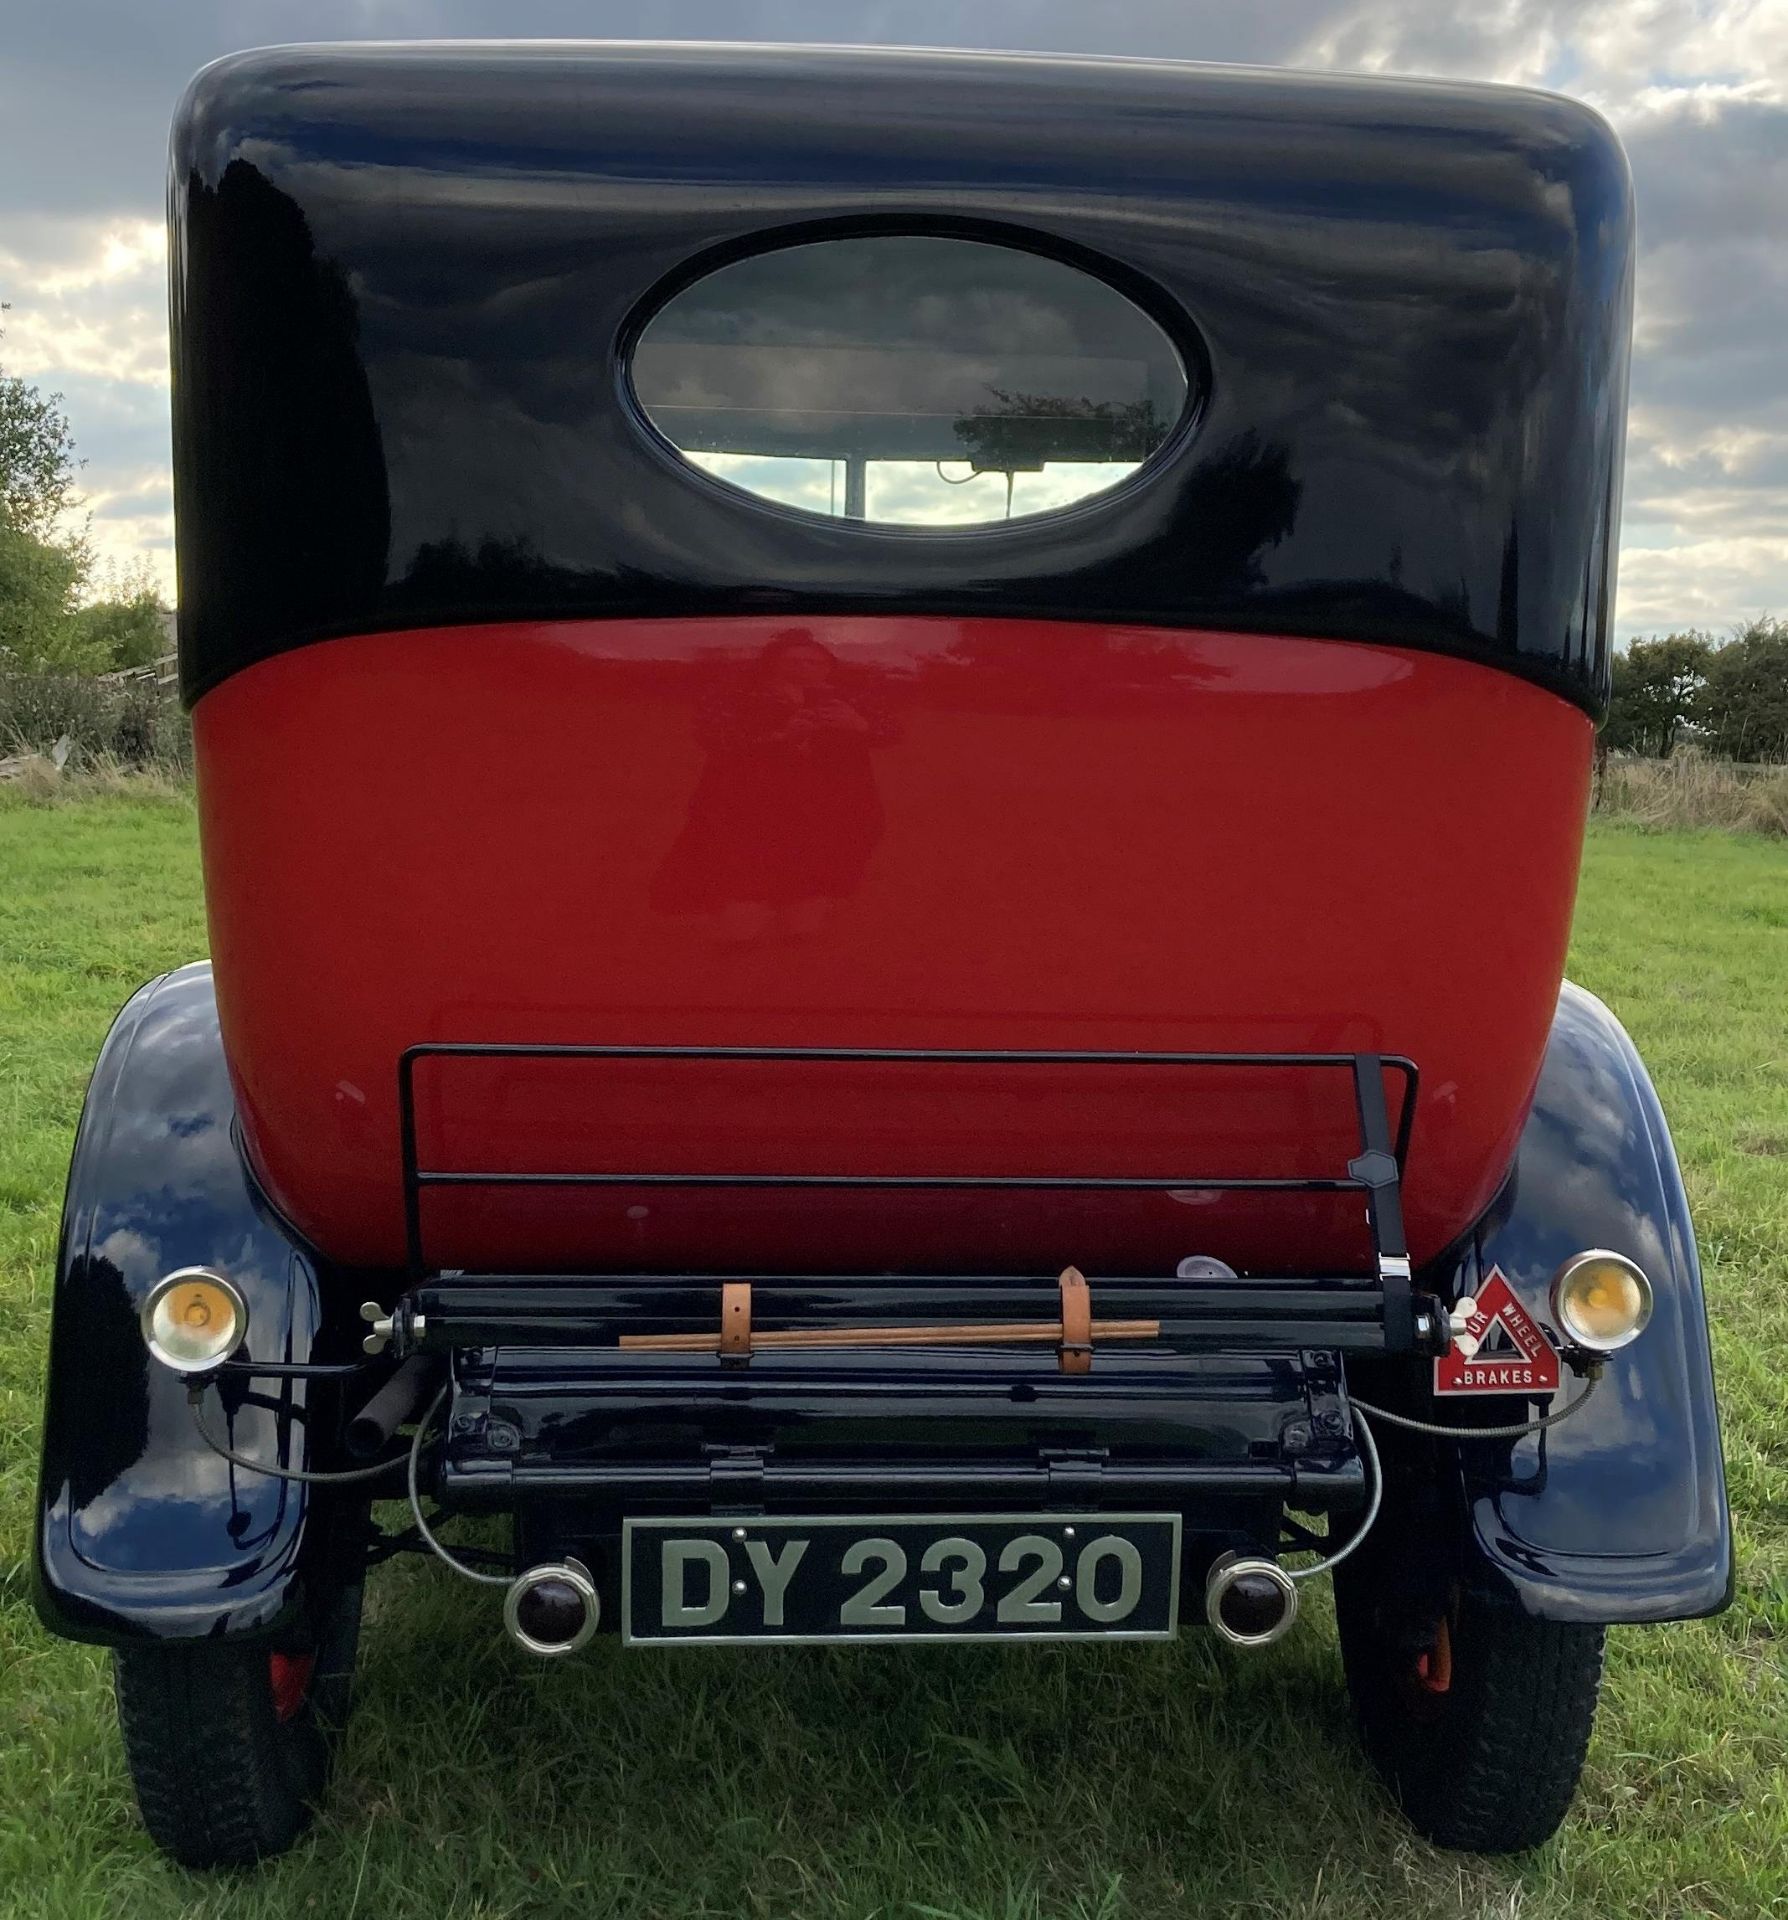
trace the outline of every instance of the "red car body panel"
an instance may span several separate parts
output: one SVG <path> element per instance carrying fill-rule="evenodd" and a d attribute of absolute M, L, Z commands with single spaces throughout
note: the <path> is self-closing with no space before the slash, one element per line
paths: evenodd
<path fill-rule="evenodd" d="M 405 1256 L 397 1099 L 399 1055 L 417 1042 L 1382 1052 L 1413 1057 L 1423 1083 L 1405 1193 L 1411 1252 L 1425 1260 L 1479 1219 L 1509 1167 L 1551 1024 L 1564 958 L 1592 765 L 1592 721 L 1574 704 L 1510 674 L 1454 657 L 1374 644 L 1021 620 L 859 616 L 578 621 L 374 633 L 303 646 L 235 673 L 195 710 L 203 844 L 218 1000 L 246 1145 L 271 1198 L 315 1246 L 342 1263 L 391 1267 Z M 1356 1138 L 1347 1076 L 1311 1071 L 449 1058 L 417 1067 L 418 1153 L 441 1170 L 1208 1176 L 1340 1173 Z M 431 1189 L 422 1238 L 429 1265 L 494 1269 L 1035 1271 L 1073 1260 L 1093 1271 L 1161 1272 L 1195 1251 L 1257 1270 L 1334 1269 L 1339 1246 L 1367 1247 L 1358 1196 L 783 1191 Z"/>

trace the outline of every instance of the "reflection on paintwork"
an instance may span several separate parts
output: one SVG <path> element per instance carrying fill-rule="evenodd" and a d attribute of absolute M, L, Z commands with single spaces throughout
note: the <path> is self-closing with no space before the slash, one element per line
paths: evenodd
<path fill-rule="evenodd" d="M 181 1265 L 216 1265 L 242 1290 L 250 1311 L 249 1355 L 259 1358 L 305 1357 L 319 1313 L 316 1276 L 249 1181 L 232 1134 L 234 1103 L 225 1071 L 209 966 L 193 966 L 146 987 L 121 1014 L 99 1062 L 71 1169 L 64 1255 L 55 1290 L 42 1476 L 39 1544 L 45 1599 L 77 1632 L 103 1621 L 110 1600 L 143 1613 L 141 1630 L 152 1631 L 157 1602 L 170 1607 L 169 1626 L 191 1631 L 196 1609 L 246 1625 L 271 1618 L 282 1604 L 306 1505 L 302 1488 L 228 1464 L 197 1439 L 180 1377 L 149 1359 L 137 1322 L 141 1302 L 157 1279 Z M 292 1459 L 303 1416 L 303 1386 L 229 1378 L 208 1394 L 208 1423 L 249 1459 Z"/>
<path fill-rule="evenodd" d="M 807 628 L 791 627 L 776 634 L 705 702 L 694 718 L 694 733 L 706 756 L 682 826 L 647 890 L 655 911 L 691 917 L 708 937 L 730 942 L 820 935 L 836 905 L 860 887 L 886 825 L 872 754 L 896 738 L 896 729 L 879 705 L 874 673 L 848 667 Z"/>
<path fill-rule="evenodd" d="M 1581 710 L 1512 676 L 1428 653 L 1291 638 L 1038 621 L 742 615 L 372 634 L 287 653 L 230 678 L 194 714 L 215 962 L 250 1154 L 277 1205 L 326 1254 L 352 1264 L 397 1264 L 403 1247 L 393 1062 L 417 1039 L 850 1046 L 1393 1051 L 1419 1059 L 1425 1078 L 1407 1220 L 1419 1256 L 1466 1232 L 1511 1162 L 1562 971 L 1593 743 Z M 1198 1176 L 1336 1173 L 1356 1138 L 1347 1089 L 1291 1074 L 1149 1081 L 1120 1072 L 952 1073 L 511 1061 L 498 1071 L 461 1060 L 420 1073 L 423 1160 L 440 1168 Z M 1072 1256 L 1107 1272 L 1166 1271 L 1197 1249 L 1267 1272 L 1364 1263 L 1369 1249 L 1357 1205 L 1292 1199 L 1268 1214 L 1227 1198 L 1191 1211 L 1164 1194 L 809 1194 L 796 1210 L 771 1193 L 615 1189 L 594 1195 L 429 1190 L 425 1244 L 442 1265 L 694 1270 L 810 1263 L 815 1243 L 847 1267 L 1050 1271 Z M 1253 477 L 1212 544 L 1242 574 L 1292 498 L 1264 450 L 1240 448 L 1232 471 Z M 317 790 L 355 796 L 320 817 Z"/>
<path fill-rule="evenodd" d="M 1550 1276 L 1568 1256 L 1594 1245 L 1625 1254 L 1642 1265 L 1657 1290 L 1653 1318 L 1643 1337 L 1611 1358 L 1593 1400 L 1580 1414 L 1539 1436 L 1469 1452 L 1466 1477 L 1480 1540 L 1492 1555 L 1591 1619 L 1638 1619 L 1712 1611 L 1724 1602 L 1731 1576 L 1731 1545 L 1700 1271 L 1673 1151 L 1646 1072 L 1617 1020 L 1593 996 L 1566 985 L 1513 1180 L 1478 1238 L 1480 1275 L 1499 1265 L 1530 1310 L 1543 1319 Z"/>

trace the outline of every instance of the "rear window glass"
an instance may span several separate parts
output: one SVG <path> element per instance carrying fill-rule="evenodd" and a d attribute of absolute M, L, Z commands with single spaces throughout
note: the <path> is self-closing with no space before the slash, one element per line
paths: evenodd
<path fill-rule="evenodd" d="M 1189 405 L 1189 379 L 1164 329 L 1121 293 L 1082 268 L 1004 245 L 934 236 L 860 236 L 787 247 L 724 265 L 674 295 L 643 328 L 630 363 L 635 395 L 650 423 L 692 463 L 746 492 L 788 507 L 875 524 L 942 527 L 988 524 L 1062 508 L 1120 484 L 1160 447 Z"/>

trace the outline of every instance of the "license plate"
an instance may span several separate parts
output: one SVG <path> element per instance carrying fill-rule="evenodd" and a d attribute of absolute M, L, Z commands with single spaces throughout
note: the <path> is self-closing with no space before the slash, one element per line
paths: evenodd
<path fill-rule="evenodd" d="M 1166 1639 L 1177 1630 L 1181 1525 L 1179 1515 L 1025 1515 L 874 1518 L 836 1516 L 737 1520 L 633 1519 L 622 1524 L 623 1639 L 629 1645 L 1037 1639 Z"/>

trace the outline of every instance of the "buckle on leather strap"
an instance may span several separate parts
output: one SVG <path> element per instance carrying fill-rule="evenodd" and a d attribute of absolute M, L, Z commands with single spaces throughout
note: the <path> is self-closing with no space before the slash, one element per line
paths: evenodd
<path fill-rule="evenodd" d="M 1092 1355 L 1092 1313 L 1089 1287 L 1084 1275 L 1075 1267 L 1069 1266 L 1060 1274 L 1061 1320 L 1061 1338 L 1058 1348 L 1060 1371 L 1065 1374 L 1085 1374 L 1090 1370 Z"/>

